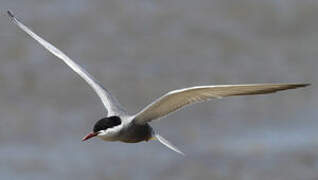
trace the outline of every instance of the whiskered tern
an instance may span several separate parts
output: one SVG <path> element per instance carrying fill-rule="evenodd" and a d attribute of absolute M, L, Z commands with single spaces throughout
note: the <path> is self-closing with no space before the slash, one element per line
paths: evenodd
<path fill-rule="evenodd" d="M 224 97 L 231 96 L 247 95 L 266 94 L 284 90 L 308 86 L 309 84 L 252 84 L 230 85 L 217 85 L 197 86 L 171 91 L 162 96 L 147 106 L 139 112 L 133 115 L 129 115 L 119 103 L 115 97 L 99 83 L 83 68 L 54 46 L 36 34 L 21 22 L 8 10 L 8 14 L 10 18 L 18 27 L 29 35 L 50 52 L 60 59 L 73 70 L 93 88 L 101 100 L 107 111 L 107 116 L 104 118 L 96 122 L 92 131 L 81 140 L 84 141 L 96 136 L 106 141 L 119 141 L 127 143 L 137 143 L 143 141 L 148 141 L 152 139 L 156 139 L 177 153 L 184 154 L 172 144 L 157 133 L 148 123 L 154 120 L 162 118 L 188 105 L 202 102 L 217 98 L 219 99 Z"/>

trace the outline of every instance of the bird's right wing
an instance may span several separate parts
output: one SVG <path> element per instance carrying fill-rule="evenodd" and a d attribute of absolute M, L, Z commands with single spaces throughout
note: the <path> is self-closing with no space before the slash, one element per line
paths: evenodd
<path fill-rule="evenodd" d="M 201 86 L 193 87 L 177 90 L 172 91 L 159 98 L 135 115 L 134 122 L 138 124 L 143 124 L 167 115 L 180 109 L 184 106 L 209 100 L 215 98 L 220 98 L 229 96 L 250 95 L 262 94 L 275 93 L 273 92 L 308 86 L 310 84 L 244 84 L 242 85 L 225 85 L 205 86 Z"/>
<path fill-rule="evenodd" d="M 50 52 L 63 61 L 92 87 L 100 98 L 101 100 L 108 112 L 108 116 L 118 115 L 124 113 L 126 112 L 124 110 L 115 97 L 114 97 L 104 88 L 84 69 L 79 65 L 76 63 L 61 51 L 51 44 L 36 34 L 26 26 L 22 23 L 9 11 L 8 10 L 8 14 L 12 21 L 21 29 L 33 38 L 45 48 Z"/>

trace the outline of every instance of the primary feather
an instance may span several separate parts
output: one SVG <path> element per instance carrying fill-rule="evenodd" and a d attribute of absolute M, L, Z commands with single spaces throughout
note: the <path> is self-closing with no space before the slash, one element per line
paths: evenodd
<path fill-rule="evenodd" d="M 275 93 L 273 92 L 308 86 L 310 84 L 246 84 L 244 85 L 225 85 L 203 86 L 199 86 L 193 87 L 177 90 L 172 91 L 159 98 L 135 115 L 134 121 L 138 124 L 143 124 L 153 120 L 167 115 L 185 106 L 190 104 L 197 103 L 209 100 L 213 98 L 220 98 L 229 96 L 250 95 L 262 94 Z"/>
<path fill-rule="evenodd" d="M 89 73 L 60 50 L 36 34 L 30 29 L 21 22 L 9 11 L 8 10 L 8 14 L 11 19 L 19 28 L 25 32 L 39 43 L 46 49 L 54 55 L 60 59 L 66 64 L 74 71 L 92 87 L 100 98 L 101 100 L 108 112 L 108 116 L 112 116 L 121 114 L 125 114 L 125 111 L 114 96 L 113 96 L 101 85 L 97 82 L 93 76 L 89 74 Z"/>

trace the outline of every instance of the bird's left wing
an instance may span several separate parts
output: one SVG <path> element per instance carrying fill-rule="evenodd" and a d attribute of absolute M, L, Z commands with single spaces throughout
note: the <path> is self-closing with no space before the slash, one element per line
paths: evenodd
<path fill-rule="evenodd" d="M 45 48 L 54 55 L 60 59 L 66 64 L 82 78 L 92 87 L 100 98 L 101 100 L 108 112 L 108 116 L 118 115 L 124 113 L 125 113 L 125 111 L 114 96 L 113 96 L 95 80 L 93 76 L 92 76 L 84 69 L 61 51 L 51 44 L 36 34 L 26 26 L 22 23 L 9 11 L 8 10 L 8 14 L 11 19 L 16 25 L 33 38 Z"/>
<path fill-rule="evenodd" d="M 272 93 L 283 90 L 291 89 L 308 86 L 310 84 L 245 84 L 241 85 L 225 85 L 205 86 L 201 86 L 193 87 L 177 90 L 172 91 L 166 94 L 159 98 L 135 115 L 134 122 L 138 124 L 143 124 L 153 120 L 167 115 L 180 109 L 184 106 L 209 100 L 215 98 L 220 98 L 230 96 L 248 95 L 265 94 Z"/>

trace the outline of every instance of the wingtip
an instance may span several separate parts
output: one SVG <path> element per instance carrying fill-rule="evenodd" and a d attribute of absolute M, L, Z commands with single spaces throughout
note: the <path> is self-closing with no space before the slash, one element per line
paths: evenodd
<path fill-rule="evenodd" d="M 312 85 L 309 83 L 289 83 L 291 84 L 286 84 L 292 87 L 297 88 L 306 87 Z"/>
<path fill-rule="evenodd" d="M 14 18 L 15 17 L 11 11 L 9 10 L 7 10 L 7 13 L 10 18 Z"/>
<path fill-rule="evenodd" d="M 311 86 L 311 84 L 309 83 L 306 83 L 302 84 L 296 84 L 295 88 L 296 87 L 304 87 Z"/>
<path fill-rule="evenodd" d="M 14 22 L 18 21 L 17 20 L 17 19 L 13 13 L 11 12 L 13 11 L 7 10 L 7 14 L 10 20 Z"/>

